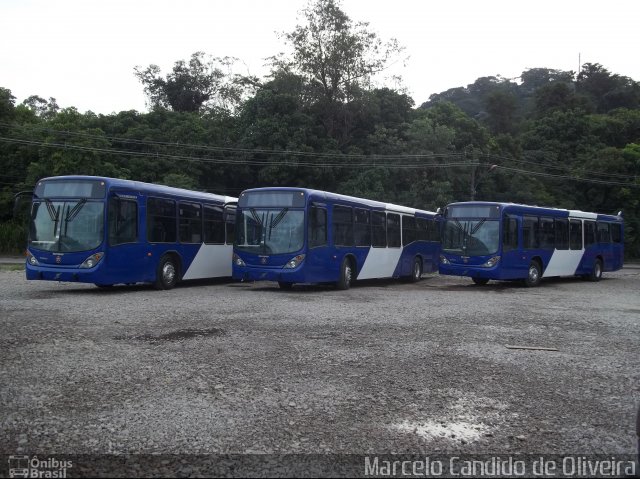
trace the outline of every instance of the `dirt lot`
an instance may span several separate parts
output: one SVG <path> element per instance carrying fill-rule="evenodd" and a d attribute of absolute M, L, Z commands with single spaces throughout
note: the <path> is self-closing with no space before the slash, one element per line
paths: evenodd
<path fill-rule="evenodd" d="M 630 454 L 636 452 L 635 417 L 640 397 L 640 269 L 623 269 L 594 284 L 577 279 L 550 280 L 531 290 L 515 284 L 473 285 L 469 279 L 430 275 L 417 284 L 372 280 L 344 292 L 322 287 L 300 287 L 285 293 L 273 283 L 208 282 L 182 285 L 171 291 L 158 292 L 146 286 L 99 289 L 91 285 L 27 282 L 21 271 L 0 271 L 0 400 L 2 411 L 0 454 L 53 454 L 420 453 Z M 513 350 L 506 346 L 544 347 L 557 350 Z"/>

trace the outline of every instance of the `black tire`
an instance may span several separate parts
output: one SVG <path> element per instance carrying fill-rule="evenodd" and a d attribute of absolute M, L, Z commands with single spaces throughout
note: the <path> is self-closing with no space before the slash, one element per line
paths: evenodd
<path fill-rule="evenodd" d="M 339 290 L 348 290 L 351 286 L 353 282 L 353 278 L 354 274 L 352 262 L 351 263 L 350 259 L 345 257 L 342 262 L 340 270 L 340 278 L 335 287 Z"/>
<path fill-rule="evenodd" d="M 490 280 L 486 278 L 472 277 L 472 281 L 477 285 L 486 285 L 489 281 Z"/>
<path fill-rule="evenodd" d="M 287 291 L 292 289 L 294 283 L 290 282 L 288 282 L 278 281 L 278 282 L 280 289 L 284 290 L 288 290 Z"/>
<path fill-rule="evenodd" d="M 163 290 L 168 290 L 173 288 L 177 284 L 179 271 L 176 260 L 171 255 L 164 255 L 161 259 L 158 265 L 155 285 L 156 289 Z"/>
<path fill-rule="evenodd" d="M 541 281 L 542 277 L 542 268 L 540 263 L 536 259 L 530 263 L 528 270 L 527 276 L 524 282 L 527 287 L 535 287 L 539 285 Z"/>
<path fill-rule="evenodd" d="M 106 289 L 111 288 L 114 286 L 111 284 L 102 284 L 94 283 L 95 285 L 96 286 L 102 289 Z"/>
<path fill-rule="evenodd" d="M 603 270 L 603 265 L 602 260 L 598 258 L 595 262 L 592 270 L 589 276 L 588 277 L 589 280 L 593 282 L 598 282 L 602 278 Z"/>
<path fill-rule="evenodd" d="M 413 264 L 412 273 L 409 279 L 410 281 L 415 283 L 416 282 L 420 281 L 421 278 L 423 273 L 423 266 L 422 261 L 419 257 L 415 257 L 414 260 Z"/>

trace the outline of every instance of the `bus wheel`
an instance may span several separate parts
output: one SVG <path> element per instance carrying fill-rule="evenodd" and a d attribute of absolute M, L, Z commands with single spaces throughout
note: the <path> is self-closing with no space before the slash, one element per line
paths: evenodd
<path fill-rule="evenodd" d="M 597 282 L 602 278 L 603 268 L 602 264 L 602 260 L 598 258 L 596 260 L 591 273 L 588 277 L 590 281 Z"/>
<path fill-rule="evenodd" d="M 178 274 L 178 269 L 175 260 L 172 256 L 164 255 L 159 263 L 157 273 L 155 285 L 156 289 L 172 289 L 177 284 Z"/>
<path fill-rule="evenodd" d="M 414 260 L 412 273 L 411 278 L 410 277 L 411 282 L 416 282 L 420 280 L 422 276 L 423 271 L 423 267 L 421 259 L 417 256 Z"/>
<path fill-rule="evenodd" d="M 486 285 L 489 281 L 490 280 L 486 278 L 472 277 L 472 281 L 477 285 Z"/>
<path fill-rule="evenodd" d="M 340 280 L 336 284 L 337 289 L 342 290 L 348 290 L 352 284 L 353 278 L 353 273 L 352 264 L 350 260 L 345 257 L 342 262 L 341 266 L 340 275 Z"/>
<path fill-rule="evenodd" d="M 528 287 L 534 287 L 539 285 L 541 280 L 542 273 L 540 263 L 534 260 L 530 263 L 527 276 L 525 280 L 525 285 Z"/>
<path fill-rule="evenodd" d="M 278 282 L 280 289 L 287 290 L 291 290 L 293 286 L 293 283 L 289 282 L 278 281 Z"/>

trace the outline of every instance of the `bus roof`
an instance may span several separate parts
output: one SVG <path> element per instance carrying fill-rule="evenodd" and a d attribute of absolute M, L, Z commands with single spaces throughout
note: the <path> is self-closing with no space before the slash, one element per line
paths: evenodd
<path fill-rule="evenodd" d="M 305 193 L 312 199 L 319 199 L 334 202 L 347 202 L 360 204 L 367 207 L 376 208 L 402 213 L 412 214 L 419 213 L 427 215 L 435 215 L 438 213 L 430 211 L 418 209 L 372 200 L 324 191 L 305 188 L 293 187 L 267 187 L 263 188 L 256 188 L 243 191 L 242 194 L 246 193 L 273 190 L 282 191 L 301 191 Z"/>
<path fill-rule="evenodd" d="M 120 187 L 142 192 L 146 194 L 163 194 L 167 195 L 178 196 L 195 200 L 210 200 L 225 203 L 232 203 L 237 202 L 237 198 L 222 195 L 179 188 L 131 180 L 121 179 L 107 177 L 76 175 L 69 175 L 65 176 L 59 176 L 42 178 L 38 181 L 67 180 L 97 180 L 104 181 L 110 187 Z"/>
<path fill-rule="evenodd" d="M 555 214 L 561 216 L 566 216 L 574 218 L 589 219 L 597 219 L 613 221 L 621 221 L 624 219 L 619 215 L 610 215 L 590 212 L 586 212 L 579 210 L 572 210 L 559 208 L 520 204 L 516 203 L 481 201 L 470 201 L 466 202 L 459 202 L 451 203 L 446 207 L 472 205 L 495 206 L 499 206 L 501 210 L 508 209 L 525 213 L 528 212 L 532 214 Z"/>

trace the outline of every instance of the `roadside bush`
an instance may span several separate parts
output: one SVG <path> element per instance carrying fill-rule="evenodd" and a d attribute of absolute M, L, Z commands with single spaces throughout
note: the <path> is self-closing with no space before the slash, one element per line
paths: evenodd
<path fill-rule="evenodd" d="M 8 221 L 0 224 L 0 253 L 5 254 L 12 254 L 14 255 L 23 253 L 26 247 L 27 241 L 27 228 L 22 224 L 15 221 Z"/>

